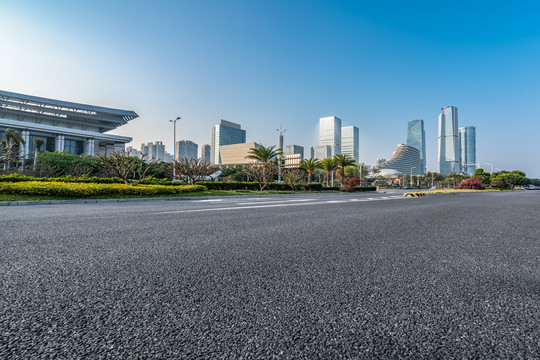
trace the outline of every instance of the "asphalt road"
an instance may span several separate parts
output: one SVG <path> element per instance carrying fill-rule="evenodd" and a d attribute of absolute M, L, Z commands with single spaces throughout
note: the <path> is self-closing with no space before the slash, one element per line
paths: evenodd
<path fill-rule="evenodd" d="M 328 359 L 351 358 L 540 358 L 540 192 L 526 191 L 404 198 L 399 193 L 377 194 L 325 194 L 221 199 L 11 207 L 0 207 L 0 359 L 9 359 L 211 358 L 244 359 L 255 358 Z"/>

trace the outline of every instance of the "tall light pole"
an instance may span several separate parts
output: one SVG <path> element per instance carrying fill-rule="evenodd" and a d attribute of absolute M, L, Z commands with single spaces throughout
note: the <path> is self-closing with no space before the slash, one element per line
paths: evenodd
<path fill-rule="evenodd" d="M 287 131 L 282 129 L 280 125 L 280 129 L 275 129 L 279 132 L 278 141 L 278 145 L 277 147 L 278 153 L 277 157 L 278 161 L 278 182 L 281 183 L 281 157 L 283 154 L 283 133 Z"/>
<path fill-rule="evenodd" d="M 493 164 L 491 163 L 486 163 L 484 164 L 490 165 L 491 169 L 490 174 L 494 173 L 493 172 Z"/>
<path fill-rule="evenodd" d="M 179 115 L 177 118 L 173 120 L 170 120 L 168 121 L 173 123 L 174 131 L 173 139 L 174 157 L 174 161 L 178 160 L 177 159 L 176 148 L 176 122 L 179 120 L 181 120 L 181 118 Z M 173 181 L 176 181 L 176 170 L 174 164 L 173 167 Z"/>
<path fill-rule="evenodd" d="M 412 186 L 413 182 L 413 177 L 412 179 L 413 173 L 413 169 L 417 168 L 415 167 L 411 167 L 410 172 L 410 183 Z"/>

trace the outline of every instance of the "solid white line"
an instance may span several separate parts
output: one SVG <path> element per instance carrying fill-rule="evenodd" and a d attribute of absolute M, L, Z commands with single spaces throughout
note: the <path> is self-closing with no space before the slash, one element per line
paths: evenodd
<path fill-rule="evenodd" d="M 219 202 L 224 200 L 222 199 L 205 199 L 207 200 L 203 200 L 195 201 L 196 202 Z"/>
<path fill-rule="evenodd" d="M 275 203 L 292 202 L 298 202 L 315 201 L 315 199 L 293 199 L 291 200 L 278 200 L 262 202 L 258 202 L 255 204 L 271 204 Z M 236 205 L 251 205 L 254 203 L 250 202 L 246 202 L 242 203 L 236 203 Z"/>

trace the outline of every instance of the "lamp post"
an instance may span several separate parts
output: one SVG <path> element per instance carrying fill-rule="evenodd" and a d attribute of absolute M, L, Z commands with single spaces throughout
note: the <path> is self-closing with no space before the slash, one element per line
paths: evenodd
<path fill-rule="evenodd" d="M 282 130 L 281 125 L 280 128 L 275 130 L 277 130 L 279 134 L 278 139 L 278 144 L 277 148 L 278 152 L 277 158 L 278 162 L 278 182 L 281 183 L 281 158 L 283 154 L 283 133 L 287 131 L 286 130 Z"/>
<path fill-rule="evenodd" d="M 178 160 L 177 159 L 176 148 L 176 122 L 179 120 L 181 120 L 181 118 L 179 115 L 177 118 L 173 120 L 170 120 L 168 121 L 173 123 L 174 130 L 173 133 L 173 139 L 174 157 L 174 161 Z M 174 164 L 173 165 L 173 181 L 176 181 L 176 170 Z"/>
<path fill-rule="evenodd" d="M 486 163 L 484 164 L 490 165 L 491 169 L 490 174 L 494 173 L 493 172 L 493 164 L 491 163 Z"/>
<path fill-rule="evenodd" d="M 413 173 L 413 169 L 417 168 L 415 167 L 411 167 L 410 172 L 410 183 L 412 187 L 413 181 L 413 177 L 412 179 Z"/>

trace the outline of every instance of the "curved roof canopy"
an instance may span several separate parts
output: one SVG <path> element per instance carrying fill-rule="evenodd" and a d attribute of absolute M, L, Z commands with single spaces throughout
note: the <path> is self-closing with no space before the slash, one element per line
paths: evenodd
<path fill-rule="evenodd" d="M 27 116 L 37 118 L 45 118 L 70 123 L 78 123 L 84 125 L 90 125 L 98 126 L 101 132 L 110 131 L 138 117 L 137 113 L 130 111 L 103 107 L 56 100 L 9 92 L 0 90 L 0 117 L 4 114 L 15 116 Z"/>

